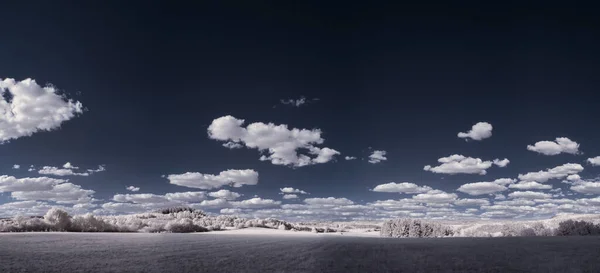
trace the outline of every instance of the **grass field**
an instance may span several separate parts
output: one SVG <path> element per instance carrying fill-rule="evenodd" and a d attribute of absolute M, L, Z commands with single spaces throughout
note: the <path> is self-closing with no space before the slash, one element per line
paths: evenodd
<path fill-rule="evenodd" d="M 600 237 L 460 238 L 416 239 L 367 238 L 336 236 L 231 235 L 212 233 L 189 234 L 99 233 L 19 233 L 15 234 L 0 234 L 0 272 L 600 272 Z"/>

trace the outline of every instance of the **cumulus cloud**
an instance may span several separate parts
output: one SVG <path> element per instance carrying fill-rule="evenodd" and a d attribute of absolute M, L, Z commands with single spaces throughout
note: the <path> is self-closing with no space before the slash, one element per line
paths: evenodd
<path fill-rule="evenodd" d="M 280 100 L 281 104 L 288 105 L 293 105 L 291 106 L 299 107 L 305 104 L 311 102 L 319 100 L 316 98 L 307 100 L 304 96 L 303 96 L 298 99 L 282 99 Z"/>
<path fill-rule="evenodd" d="M 230 202 L 224 199 L 215 199 L 211 200 L 205 200 L 198 204 L 194 204 L 202 208 L 210 208 L 215 209 L 226 208 L 231 206 Z"/>
<path fill-rule="evenodd" d="M 505 186 L 492 182 L 477 182 L 473 183 L 468 183 L 461 186 L 456 190 L 471 195 L 477 195 L 492 194 L 500 192 L 507 190 Z"/>
<path fill-rule="evenodd" d="M 357 157 L 349 156 L 345 156 L 345 160 L 355 160 L 356 158 Z"/>
<path fill-rule="evenodd" d="M 141 204 L 123 203 L 107 202 L 109 203 L 103 203 L 101 207 L 106 210 L 115 213 L 137 213 L 146 212 L 148 209 Z"/>
<path fill-rule="evenodd" d="M 193 188 L 208 189 L 219 188 L 228 185 L 235 187 L 240 187 L 244 185 L 256 185 L 258 182 L 258 172 L 251 169 L 241 170 L 234 170 L 230 169 L 230 170 L 220 172 L 219 175 L 204 174 L 196 172 L 187 172 L 183 174 L 172 174 L 167 176 L 171 184 Z"/>
<path fill-rule="evenodd" d="M 509 188 L 512 188 L 522 190 L 541 190 L 552 189 L 552 185 L 541 184 L 537 182 L 533 181 L 522 181 L 518 183 L 510 185 Z"/>
<path fill-rule="evenodd" d="M 295 199 L 299 198 L 298 195 L 294 194 L 284 194 L 282 198 L 285 199 Z"/>
<path fill-rule="evenodd" d="M 503 185 L 505 186 L 516 182 L 517 180 L 515 179 L 505 178 L 501 178 L 493 181 L 493 183 L 500 184 L 498 185 Z"/>
<path fill-rule="evenodd" d="M 509 194 L 508 193 L 508 197 L 515 199 L 549 199 L 553 197 L 551 196 L 553 195 L 540 192 L 526 191 L 516 191 Z"/>
<path fill-rule="evenodd" d="M 354 202 L 346 198 L 339 198 L 330 197 L 326 198 L 308 198 L 304 200 L 305 203 L 311 205 L 350 205 L 354 204 Z"/>
<path fill-rule="evenodd" d="M 334 159 L 335 155 L 340 155 L 338 151 L 328 148 L 321 148 L 314 146 L 324 143 L 320 129 L 288 129 L 287 124 L 277 125 L 270 123 L 266 123 L 258 122 L 250 124 L 246 127 L 243 127 L 244 120 L 236 118 L 232 116 L 224 116 L 213 120 L 208 129 L 208 134 L 209 138 L 230 143 L 244 145 L 248 148 L 255 148 L 268 154 L 260 157 L 261 161 L 271 161 L 272 164 L 299 167 L 316 164 L 326 163 Z M 299 153 L 298 149 L 307 149 L 309 155 Z"/>
<path fill-rule="evenodd" d="M 42 87 L 37 84 L 35 80 L 27 79 L 19 82 L 12 79 L 0 79 L 0 92 L 2 96 L 0 99 L 0 143 L 26 136 L 30 136 L 35 133 L 41 131 L 50 131 L 59 128 L 62 123 L 71 119 L 83 112 L 83 106 L 79 101 L 67 100 L 64 96 L 57 94 L 57 90 L 51 86 Z M 5 97 L 7 93 L 13 99 L 7 100 Z"/>
<path fill-rule="evenodd" d="M 386 161 L 387 159 L 388 158 L 384 156 L 388 153 L 386 151 L 382 150 L 376 150 L 370 155 L 369 156 L 369 161 L 367 162 L 374 164 L 379 163 L 382 161 Z"/>
<path fill-rule="evenodd" d="M 70 162 L 66 162 L 63 166 L 63 168 L 68 169 L 79 169 L 79 167 L 73 166 Z"/>
<path fill-rule="evenodd" d="M 478 158 L 466 157 L 462 155 L 455 154 L 448 157 L 445 157 L 438 159 L 438 162 L 443 164 L 435 167 L 428 165 L 424 167 L 424 171 L 430 171 L 435 173 L 454 174 L 462 173 L 469 174 L 478 174 L 483 175 L 487 173 L 486 170 L 492 166 L 492 161 L 484 161 Z"/>
<path fill-rule="evenodd" d="M 588 157 L 587 162 L 590 164 L 594 166 L 600 166 L 600 156 L 597 156 L 593 158 L 589 158 Z"/>
<path fill-rule="evenodd" d="M 454 201 L 454 203 L 455 205 L 464 207 L 479 206 L 489 205 L 491 203 L 486 199 L 458 199 Z"/>
<path fill-rule="evenodd" d="M 528 145 L 527 149 L 538 153 L 551 156 L 552 155 L 557 155 L 561 153 L 578 154 L 579 152 L 579 144 L 565 137 L 560 137 L 555 139 L 555 141 L 541 141 L 537 142 L 533 145 Z"/>
<path fill-rule="evenodd" d="M 140 188 L 138 187 L 133 186 L 129 186 L 125 188 L 129 191 L 136 192 L 140 190 Z"/>
<path fill-rule="evenodd" d="M 257 197 L 246 200 L 235 202 L 231 202 L 231 205 L 236 208 L 257 209 L 271 207 L 276 207 L 280 205 L 282 201 L 277 201 L 270 199 L 264 199 Z"/>
<path fill-rule="evenodd" d="M 291 187 L 283 187 L 285 188 L 280 188 L 280 192 L 283 194 L 308 194 L 308 193 L 304 191 L 299 189 L 295 189 Z"/>
<path fill-rule="evenodd" d="M 584 168 L 579 164 L 568 163 L 545 171 L 532 172 L 525 174 L 519 174 L 518 177 L 520 180 L 529 181 L 534 181 L 542 183 L 546 182 L 551 179 L 560 179 L 568 176 L 574 174 L 581 172 Z"/>
<path fill-rule="evenodd" d="M 221 209 L 220 212 L 222 214 L 238 214 L 242 213 L 242 210 L 241 209 L 227 208 L 223 208 L 225 209 Z"/>
<path fill-rule="evenodd" d="M 453 202 L 456 198 L 457 200 L 457 195 L 453 193 L 448 193 L 438 190 L 431 190 L 430 192 L 418 194 L 412 197 L 413 200 L 424 203 L 448 203 Z"/>
<path fill-rule="evenodd" d="M 45 166 L 37 172 L 40 174 L 46 175 L 65 176 L 89 176 L 89 173 L 85 172 L 81 173 L 74 172 L 73 169 L 69 168 L 62 169 L 55 167 L 47 166 Z"/>
<path fill-rule="evenodd" d="M 495 159 L 493 160 L 493 164 L 498 165 L 496 166 L 503 168 L 501 167 L 506 167 L 510 162 L 511 161 L 506 158 L 502 160 L 498 159 Z"/>
<path fill-rule="evenodd" d="M 183 192 L 167 193 L 165 194 L 165 198 L 173 202 L 198 202 L 202 201 L 206 199 L 206 193 L 202 191 L 197 191 L 193 192 L 189 191 L 187 192 Z"/>
<path fill-rule="evenodd" d="M 208 195 L 214 198 L 219 198 L 229 200 L 234 200 L 242 196 L 241 195 L 241 194 L 227 190 L 223 189 L 218 191 L 209 193 Z"/>
<path fill-rule="evenodd" d="M 17 191 L 21 192 L 36 191 L 48 191 L 52 190 L 54 186 L 63 183 L 67 182 L 67 180 L 61 179 L 57 179 L 45 177 L 27 178 L 17 178 L 13 176 L 2 175 L 0 178 L 0 192 L 12 192 Z"/>
<path fill-rule="evenodd" d="M 14 164 L 12 168 L 13 169 L 20 169 L 20 165 L 16 164 Z"/>
<path fill-rule="evenodd" d="M 491 124 L 486 122 L 479 122 L 474 125 L 473 125 L 471 130 L 465 133 L 466 132 L 459 132 L 458 135 L 459 138 L 463 138 L 468 139 L 468 138 L 479 141 L 488 138 L 492 136 L 492 130 L 493 128 Z"/>
<path fill-rule="evenodd" d="M 53 186 L 50 190 L 28 191 L 14 191 L 10 193 L 12 197 L 18 200 L 24 200 L 53 201 L 59 203 L 71 204 L 82 203 L 89 203 L 92 199 L 92 195 L 96 192 L 92 190 L 81 189 L 81 186 L 70 183 L 62 183 Z"/>
<path fill-rule="evenodd" d="M 570 189 L 576 192 L 584 194 L 600 194 L 600 182 L 584 181 L 582 181 L 573 186 L 572 185 Z"/>
<path fill-rule="evenodd" d="M 221 145 L 223 146 L 230 149 L 236 149 L 243 148 L 243 145 L 242 145 L 238 143 L 233 142 L 229 141 L 231 142 L 227 142 Z"/>
<path fill-rule="evenodd" d="M 389 182 L 391 183 L 381 184 L 376 186 L 373 190 L 375 192 L 389 192 L 404 193 L 409 194 L 424 193 L 429 191 L 433 189 L 428 186 L 419 186 L 413 183 L 405 182 L 401 183 Z"/>
<path fill-rule="evenodd" d="M 113 200 L 119 202 L 130 202 L 140 204 L 157 203 L 161 203 L 168 202 L 168 199 L 164 197 L 166 196 L 161 195 L 149 194 L 118 194 L 114 195 Z"/>

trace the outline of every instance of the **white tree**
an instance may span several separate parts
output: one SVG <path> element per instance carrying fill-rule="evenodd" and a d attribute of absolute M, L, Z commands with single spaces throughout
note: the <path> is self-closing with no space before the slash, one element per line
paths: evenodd
<path fill-rule="evenodd" d="M 51 225 L 58 231 L 65 231 L 69 226 L 71 222 L 70 217 L 67 212 L 58 208 L 52 208 L 45 214 L 44 219 L 47 223 Z"/>

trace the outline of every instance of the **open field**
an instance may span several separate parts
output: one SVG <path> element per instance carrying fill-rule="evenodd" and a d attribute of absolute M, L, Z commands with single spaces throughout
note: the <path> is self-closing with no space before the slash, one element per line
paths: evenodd
<path fill-rule="evenodd" d="M 600 272 L 600 237 L 460 238 L 396 239 L 384 238 L 367 238 L 304 233 L 289 237 L 285 232 L 274 233 L 232 234 L 228 232 L 181 234 L 111 233 L 0 233 L 0 272 Z"/>

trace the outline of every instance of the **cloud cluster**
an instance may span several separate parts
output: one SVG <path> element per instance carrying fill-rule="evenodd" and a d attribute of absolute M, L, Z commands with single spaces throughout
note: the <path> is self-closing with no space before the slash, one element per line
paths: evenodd
<path fill-rule="evenodd" d="M 83 107 L 80 102 L 66 99 L 62 96 L 58 94 L 56 89 L 51 86 L 42 87 L 37 84 L 35 80 L 27 79 L 19 82 L 12 79 L 0 79 L 0 122 L 0 143 L 26 136 L 30 136 L 35 133 L 41 131 L 50 131 L 59 128 L 63 122 L 67 121 L 73 118 L 78 114 L 83 113 Z M 9 101 L 4 97 L 12 97 Z"/>
<path fill-rule="evenodd" d="M 584 169 L 580 164 L 568 163 L 563 165 L 555 167 L 551 169 L 547 169 L 546 171 L 531 172 L 524 174 L 519 174 L 518 177 L 520 180 L 527 181 L 533 181 L 543 183 L 549 180 L 554 179 L 559 179 L 564 178 L 570 175 L 576 174 L 580 172 Z"/>
<path fill-rule="evenodd" d="M 44 166 L 37 172 L 44 175 L 65 176 L 88 176 L 93 173 L 98 172 L 105 171 L 104 166 L 100 165 L 97 170 L 91 169 L 86 170 L 88 171 L 82 172 L 75 172 L 80 168 L 73 165 L 69 162 L 67 162 L 61 168 L 50 166 Z"/>
<path fill-rule="evenodd" d="M 460 138 L 470 139 L 479 141 L 488 138 L 492 136 L 492 130 L 493 128 L 491 124 L 486 122 L 479 122 L 474 125 L 473 125 L 471 130 L 465 133 L 466 132 L 459 132 L 457 136 Z"/>
<path fill-rule="evenodd" d="M 386 192 L 403 193 L 410 194 L 425 193 L 434 189 L 428 186 L 419 186 L 413 183 L 405 182 L 400 183 L 390 182 L 391 183 L 381 184 L 376 186 L 372 191 L 377 192 Z"/>
<path fill-rule="evenodd" d="M 125 188 L 127 189 L 126 190 L 130 191 L 135 192 L 139 191 L 141 189 L 138 187 L 133 186 L 129 186 Z"/>
<path fill-rule="evenodd" d="M 589 158 L 588 157 L 587 162 L 592 165 L 595 166 L 600 166 L 600 156 L 595 156 L 597 157 Z"/>
<path fill-rule="evenodd" d="M 495 159 L 493 160 L 493 164 L 497 165 L 497 166 L 502 168 L 507 166 L 510 162 L 511 161 L 506 158 L 502 160 L 499 159 Z"/>
<path fill-rule="evenodd" d="M 238 147 L 234 144 L 244 145 L 248 148 L 257 149 L 268 154 L 260 157 L 261 161 L 271 161 L 272 164 L 299 167 L 322 163 L 326 163 L 334 159 L 340 152 L 326 147 L 322 148 L 314 146 L 324 143 L 320 129 L 288 129 L 287 124 L 277 125 L 270 123 L 266 123 L 258 122 L 250 124 L 246 127 L 243 127 L 244 120 L 236 118 L 232 116 L 224 116 L 213 120 L 208 129 L 209 138 L 221 141 L 226 141 L 230 147 Z M 309 155 L 299 153 L 298 149 L 307 149 Z"/>
<path fill-rule="evenodd" d="M 541 141 L 537 142 L 533 145 L 528 145 L 527 150 L 533 151 L 542 154 L 551 156 L 556 155 L 563 153 L 574 154 L 579 154 L 579 146 L 581 145 L 565 137 L 560 137 L 555 139 L 555 141 Z"/>
<path fill-rule="evenodd" d="M 466 157 L 462 155 L 455 154 L 448 157 L 445 157 L 438 159 L 438 162 L 443 164 L 435 167 L 428 165 L 424 167 L 424 170 L 436 173 L 451 174 L 457 174 L 461 173 L 468 174 L 478 174 L 483 175 L 487 173 L 487 169 L 491 167 L 493 163 L 492 161 L 484 161 L 478 158 Z"/>
<path fill-rule="evenodd" d="M 285 188 L 280 188 L 280 193 L 285 194 L 308 194 L 308 193 L 304 191 L 299 189 L 295 189 L 291 187 L 283 187 Z"/>
<path fill-rule="evenodd" d="M 169 174 L 167 177 L 171 184 L 193 188 L 204 189 L 209 189 L 218 188 L 229 185 L 233 187 L 240 187 L 244 185 L 256 185 L 258 182 L 258 172 L 250 169 L 246 169 L 244 170 L 228 170 L 220 172 L 218 175 L 206 174 L 195 172 L 188 172 L 181 174 Z"/>
<path fill-rule="evenodd" d="M 473 183 L 468 183 L 461 186 L 456 190 L 471 195 L 476 195 L 493 194 L 507 190 L 507 188 L 500 184 L 492 182 L 477 182 Z"/>
<path fill-rule="evenodd" d="M 386 151 L 382 150 L 376 150 L 370 155 L 369 156 L 369 160 L 368 162 L 372 164 L 380 163 L 380 162 L 388 160 L 386 159 L 388 158 L 384 156 L 388 153 Z"/>

